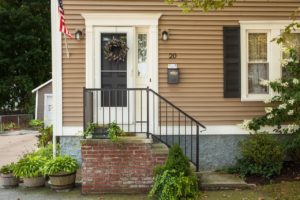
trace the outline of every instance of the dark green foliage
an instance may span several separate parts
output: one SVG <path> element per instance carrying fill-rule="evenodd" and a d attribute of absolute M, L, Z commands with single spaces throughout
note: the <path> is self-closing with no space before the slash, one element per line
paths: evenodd
<path fill-rule="evenodd" d="M 154 184 L 149 194 L 150 197 L 156 197 L 157 199 L 164 200 L 170 200 L 191 199 L 195 199 L 198 195 L 197 185 L 197 181 L 195 176 L 185 176 L 183 172 L 179 173 L 175 170 L 165 170 L 162 174 L 155 177 Z"/>
<path fill-rule="evenodd" d="M 39 130 L 39 135 L 37 136 L 38 138 L 38 147 L 46 147 L 51 141 L 52 143 L 53 135 L 53 126 L 49 126 L 45 127 L 41 127 Z"/>
<path fill-rule="evenodd" d="M 296 133 L 294 133 L 291 139 L 289 139 L 287 143 L 285 145 L 285 149 L 286 155 L 294 161 L 296 162 L 300 162 L 300 132 Z"/>
<path fill-rule="evenodd" d="M 62 173 L 71 173 L 76 172 L 77 168 L 78 170 L 78 165 L 76 159 L 73 158 L 69 156 L 58 156 L 55 158 L 47 161 L 43 168 L 43 174 L 46 175 L 54 175 Z"/>
<path fill-rule="evenodd" d="M 175 144 L 175 145 L 171 147 L 168 157 L 166 161 L 165 165 L 156 167 L 154 172 L 155 176 L 154 184 L 149 194 L 150 197 L 154 197 L 160 200 L 165 200 L 196 199 L 199 193 L 198 190 L 197 178 L 191 169 L 189 161 L 187 157 L 183 153 L 179 145 Z"/>
<path fill-rule="evenodd" d="M 283 160 L 284 156 L 283 149 L 277 140 L 275 140 L 273 135 L 271 135 L 264 133 L 260 133 L 256 134 L 252 134 L 246 139 L 240 143 L 241 157 L 237 162 L 236 169 L 242 176 L 247 176 L 252 175 L 261 176 L 265 178 L 270 178 L 275 175 L 279 175 L 282 168 Z"/>
<path fill-rule="evenodd" d="M 125 132 L 119 127 L 121 126 L 118 126 L 116 122 L 111 122 L 113 123 L 109 124 L 107 132 L 108 132 L 108 137 L 114 142 L 118 142 L 119 140 L 119 138 L 118 137 L 122 135 Z"/>
<path fill-rule="evenodd" d="M 10 164 L 5 165 L 0 168 L 0 173 L 3 174 L 8 174 L 13 173 L 13 172 L 15 165 L 14 163 L 10 163 Z"/>
<path fill-rule="evenodd" d="M 188 176 L 192 174 L 192 172 L 188 158 L 184 155 L 182 150 L 178 144 L 174 144 L 176 145 L 173 145 L 169 152 L 168 158 L 167 159 L 163 170 L 175 170 L 178 172 L 183 172 L 185 176 Z"/>
<path fill-rule="evenodd" d="M 42 83 L 51 78 L 51 43 L 50 20 L 50 0 L 32 0 L 22 1 L 2 0 L 0 3 L 0 20 L 1 24 L 0 33 L 0 78 L 1 82 L 0 87 L 0 113 L 9 113 L 13 111 L 24 112 L 33 112 L 34 99 L 31 90 Z"/>

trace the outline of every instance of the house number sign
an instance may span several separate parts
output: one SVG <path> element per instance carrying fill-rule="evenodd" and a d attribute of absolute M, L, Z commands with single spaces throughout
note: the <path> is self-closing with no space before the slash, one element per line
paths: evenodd
<path fill-rule="evenodd" d="M 175 53 L 169 53 L 169 59 L 176 59 L 177 58 L 177 54 Z"/>

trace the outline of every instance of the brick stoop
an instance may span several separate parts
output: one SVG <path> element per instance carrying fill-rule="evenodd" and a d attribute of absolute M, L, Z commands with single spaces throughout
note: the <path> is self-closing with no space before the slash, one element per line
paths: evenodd
<path fill-rule="evenodd" d="M 82 193 L 87 194 L 123 193 L 144 193 L 148 191 L 153 181 L 153 170 L 156 165 L 164 163 L 168 154 L 168 148 L 162 144 L 153 144 L 152 139 L 148 139 L 140 137 L 121 137 L 119 143 L 114 143 L 110 140 L 106 139 L 89 139 L 81 141 L 82 165 Z"/>

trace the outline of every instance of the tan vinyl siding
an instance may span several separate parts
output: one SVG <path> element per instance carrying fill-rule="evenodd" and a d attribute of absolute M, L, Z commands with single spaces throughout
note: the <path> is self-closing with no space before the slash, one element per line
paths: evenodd
<path fill-rule="evenodd" d="M 222 30 L 224 25 L 239 25 L 239 20 L 288 20 L 291 14 L 299 5 L 299 0 L 241 0 L 237 2 L 233 6 L 220 11 L 204 13 L 199 11 L 188 14 L 182 14 L 180 10 L 175 6 L 166 5 L 163 0 L 64 0 L 66 22 L 69 27 L 70 31 L 74 33 L 77 28 L 84 28 L 84 20 L 80 13 L 100 13 L 107 12 L 116 14 L 127 12 L 143 13 L 147 12 L 162 13 L 162 16 L 159 22 L 159 30 L 169 30 L 170 35 L 170 39 L 166 42 L 159 40 L 159 93 L 188 113 L 200 121 L 207 125 L 213 124 L 218 125 L 236 124 L 244 119 L 263 114 L 263 104 L 259 102 L 241 102 L 240 99 L 223 99 L 223 35 Z M 83 118 L 82 95 L 82 89 L 85 84 L 85 41 L 68 40 L 70 55 L 67 59 L 64 41 L 63 44 L 63 122 L 64 126 L 71 126 L 82 125 Z M 177 53 L 177 57 L 176 62 L 181 71 L 181 82 L 177 85 L 168 85 L 166 81 L 166 74 L 167 64 L 171 62 L 168 58 L 168 53 Z"/>

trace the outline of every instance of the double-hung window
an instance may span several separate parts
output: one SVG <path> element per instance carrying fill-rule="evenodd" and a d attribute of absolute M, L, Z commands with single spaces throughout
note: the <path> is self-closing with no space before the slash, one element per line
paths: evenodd
<path fill-rule="evenodd" d="M 275 42 L 272 42 L 272 39 L 278 37 L 284 29 L 291 21 L 240 21 L 241 39 L 241 101 L 263 101 L 275 94 L 273 92 L 268 86 L 264 86 L 260 83 L 267 81 L 273 81 L 280 78 L 284 73 L 284 69 L 282 70 L 281 60 L 286 58 L 289 56 L 282 51 L 283 47 L 291 47 L 296 48 L 300 53 L 300 33 L 296 32 L 291 34 L 283 45 L 280 45 Z"/>

